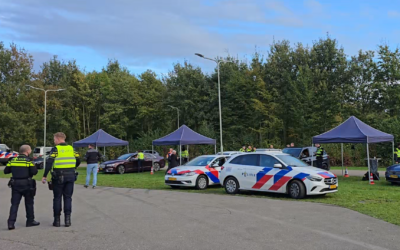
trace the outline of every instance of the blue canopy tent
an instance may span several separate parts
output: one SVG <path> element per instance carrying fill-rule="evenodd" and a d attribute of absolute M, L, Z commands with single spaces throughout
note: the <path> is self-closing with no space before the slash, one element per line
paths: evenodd
<path fill-rule="evenodd" d="M 91 144 L 96 145 L 96 149 L 98 147 L 104 147 L 104 155 L 105 153 L 105 147 L 108 146 L 127 146 L 128 154 L 129 152 L 129 145 L 128 141 L 125 141 L 114 137 L 107 133 L 101 129 L 100 129 L 88 137 L 84 139 L 77 141 L 73 143 L 73 147 L 85 147 Z"/>
<path fill-rule="evenodd" d="M 373 143 L 392 142 L 393 152 L 394 155 L 394 136 L 390 134 L 385 133 L 374 128 L 366 124 L 354 116 L 352 116 L 344 122 L 338 126 L 329 131 L 319 135 L 313 137 L 312 144 L 337 143 L 341 143 L 342 163 L 342 176 L 343 174 L 343 143 L 367 143 L 368 172 L 370 173 L 369 148 L 369 144 Z"/>
<path fill-rule="evenodd" d="M 216 140 L 204 136 L 194 131 L 185 125 L 182 125 L 182 126 L 173 132 L 168 135 L 158 139 L 152 141 L 153 149 L 154 152 L 154 146 L 173 145 L 179 145 L 180 147 L 180 157 L 181 155 L 181 146 L 184 145 L 202 144 L 205 145 L 215 145 L 216 147 Z M 216 153 L 216 149 L 215 147 L 215 151 Z"/>

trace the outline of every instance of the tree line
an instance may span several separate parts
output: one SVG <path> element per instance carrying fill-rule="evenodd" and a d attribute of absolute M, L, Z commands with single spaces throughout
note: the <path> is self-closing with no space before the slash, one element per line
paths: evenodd
<path fill-rule="evenodd" d="M 397 139 L 400 134 L 400 88 L 398 84 L 400 77 L 400 50 L 385 44 L 378 45 L 376 51 L 360 51 L 355 55 L 347 55 L 336 39 L 327 36 L 307 45 L 286 41 L 274 41 L 265 54 L 255 51 L 251 57 L 242 59 L 229 56 L 224 59 L 234 62 L 222 63 L 220 67 L 224 150 L 239 150 L 242 145 L 252 145 L 261 148 L 273 144 L 275 148 L 281 148 L 292 141 L 297 145 L 311 145 L 311 137 L 331 129 L 353 115 L 377 129 L 393 134 Z M 180 108 L 180 124 L 184 124 L 204 135 L 219 140 L 217 71 L 208 73 L 188 62 L 174 64 L 169 74 L 161 76 L 150 70 L 137 75 L 133 74 L 116 60 L 110 60 L 102 70 L 87 72 L 74 61 L 64 61 L 54 57 L 42 65 L 39 71 L 33 71 L 33 58 L 28 51 L 12 43 L 9 47 L 0 42 L 0 141 L 16 149 L 25 142 L 36 147 L 43 145 L 44 92 L 30 89 L 27 85 L 48 89 L 65 88 L 60 92 L 49 92 L 47 99 L 47 145 L 52 145 L 52 134 L 59 131 L 66 132 L 69 143 L 86 137 L 101 128 L 114 136 L 130 141 L 130 149 L 147 149 L 151 147 L 151 141 L 170 133 L 177 128 L 177 114 L 169 105 Z M 350 150 L 351 145 L 346 145 L 345 164 L 363 164 L 365 146 L 357 145 L 355 150 Z M 371 147 L 372 154 L 389 160 L 391 156 L 391 145 L 382 144 Z M 340 145 L 328 145 L 324 147 L 330 153 L 333 164 L 338 164 L 340 157 Z M 191 147 L 191 154 L 213 151 L 213 147 Z M 112 158 L 125 149 L 111 149 Z"/>

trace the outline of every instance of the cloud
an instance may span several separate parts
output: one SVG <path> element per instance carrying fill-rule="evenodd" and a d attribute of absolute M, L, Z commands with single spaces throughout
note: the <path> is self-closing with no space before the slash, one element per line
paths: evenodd
<path fill-rule="evenodd" d="M 393 18 L 399 18 L 400 16 L 400 12 L 391 10 L 392 11 L 388 11 L 388 17 Z"/>

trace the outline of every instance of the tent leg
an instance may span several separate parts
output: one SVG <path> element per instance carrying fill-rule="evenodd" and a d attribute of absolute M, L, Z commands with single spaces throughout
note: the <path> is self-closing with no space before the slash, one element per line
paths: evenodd
<path fill-rule="evenodd" d="M 341 143 L 341 152 L 342 166 L 342 176 L 344 176 L 343 169 L 344 162 L 343 157 L 343 143 Z"/>
<path fill-rule="evenodd" d="M 127 153 L 129 153 L 129 143 L 127 146 Z"/>
<path fill-rule="evenodd" d="M 392 156 L 392 165 L 396 164 L 395 163 L 394 156 L 394 139 L 392 142 L 392 151 L 393 149 Z"/>
<path fill-rule="evenodd" d="M 179 153 L 180 163 L 180 165 L 182 165 L 181 162 L 181 148 L 182 150 L 181 145 L 180 143 Z"/>
<path fill-rule="evenodd" d="M 104 146 L 104 155 L 106 155 L 106 150 Z"/>
<path fill-rule="evenodd" d="M 371 173 L 370 166 L 370 162 L 369 149 L 369 145 L 367 142 L 367 155 L 368 169 L 368 177 L 369 183 L 371 182 L 370 177 Z"/>
<path fill-rule="evenodd" d="M 215 146 L 215 154 L 217 154 L 216 149 L 216 143 Z"/>
<path fill-rule="evenodd" d="M 311 165 L 313 168 L 313 163 L 314 153 L 311 153 Z M 314 145 L 312 142 L 311 149 L 312 147 L 313 149 Z"/>
<path fill-rule="evenodd" d="M 188 153 L 187 157 L 187 161 L 188 163 L 190 159 L 189 158 L 189 145 L 187 145 L 187 149 Z"/>
<path fill-rule="evenodd" d="M 152 169 L 154 166 L 154 159 L 152 156 Z M 154 145 L 152 145 L 152 154 L 154 154 Z"/>

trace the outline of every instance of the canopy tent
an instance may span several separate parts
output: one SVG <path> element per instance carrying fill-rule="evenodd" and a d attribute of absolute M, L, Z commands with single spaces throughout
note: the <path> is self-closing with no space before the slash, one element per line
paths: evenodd
<path fill-rule="evenodd" d="M 313 137 L 312 142 L 313 144 L 336 143 L 341 143 L 342 163 L 342 175 L 343 173 L 343 143 L 367 143 L 368 172 L 370 173 L 369 150 L 369 144 L 374 143 L 388 142 L 392 142 L 393 152 L 394 154 L 394 136 L 390 134 L 385 133 L 374 128 L 366 124 L 354 116 L 352 116 L 344 122 L 338 126 L 329 131 L 319 135 Z"/>
<path fill-rule="evenodd" d="M 179 145 L 180 147 L 180 152 L 181 150 L 181 146 L 184 145 L 202 144 L 205 145 L 216 145 L 216 140 L 214 139 L 209 138 L 198 133 L 194 131 L 185 125 L 182 125 L 182 126 L 173 132 L 168 135 L 158 139 L 154 140 L 153 139 L 152 146 L 153 144 L 153 149 L 154 151 L 154 146 L 173 145 Z M 216 152 L 216 147 L 215 150 Z"/>
<path fill-rule="evenodd" d="M 128 141 L 125 141 L 117 138 L 107 133 L 101 129 L 100 129 L 88 137 L 86 138 L 73 143 L 73 147 L 85 147 L 91 144 L 96 145 L 96 149 L 97 147 L 116 146 L 128 146 L 128 153 L 129 151 L 129 145 Z"/>

